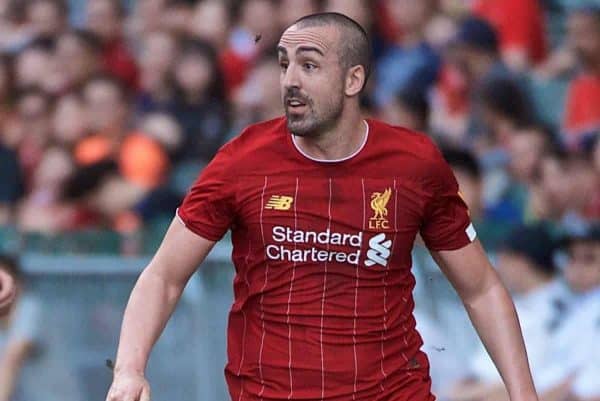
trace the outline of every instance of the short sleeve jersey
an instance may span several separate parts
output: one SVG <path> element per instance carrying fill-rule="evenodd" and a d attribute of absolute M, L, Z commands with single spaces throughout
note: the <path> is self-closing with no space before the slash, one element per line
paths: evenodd
<path fill-rule="evenodd" d="M 415 238 L 419 233 L 430 250 L 456 250 L 474 241 L 475 234 L 452 172 L 439 151 L 427 136 L 372 120 L 365 120 L 366 139 L 356 153 L 342 160 L 326 161 L 316 160 L 303 153 L 288 130 L 283 117 L 249 127 L 222 148 L 201 174 L 178 210 L 178 216 L 190 230 L 209 240 L 219 240 L 229 228 L 232 232 L 235 299 L 229 316 L 227 382 L 233 400 L 432 400 L 427 357 L 419 350 L 423 342 L 415 329 L 412 292 L 415 282 L 411 270 L 411 252 Z"/>

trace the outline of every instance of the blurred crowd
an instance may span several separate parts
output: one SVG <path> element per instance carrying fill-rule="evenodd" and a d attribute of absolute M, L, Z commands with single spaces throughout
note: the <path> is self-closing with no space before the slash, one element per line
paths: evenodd
<path fill-rule="evenodd" d="M 275 46 L 282 31 L 298 17 L 322 10 L 342 12 L 360 22 L 372 37 L 375 70 L 361 99 L 365 115 L 422 132 L 436 140 L 454 171 L 481 240 L 487 249 L 498 251 L 497 268 L 515 296 L 536 381 L 546 400 L 599 400 L 600 355 L 592 357 L 600 340 L 600 103 L 600 3 L 591 0 L 141 0 L 0 0 L 0 225 L 17 227 L 19 231 L 52 234 L 102 227 L 121 232 L 137 231 L 159 217 L 172 216 L 188 186 L 218 148 L 248 124 L 283 115 L 279 90 L 279 67 Z M 440 360 L 452 353 L 432 352 L 433 374 L 449 366 L 454 367 L 436 382 L 449 384 L 441 392 L 455 401 L 506 400 L 494 369 L 482 348 L 468 364 L 460 354 L 458 365 Z M 426 344 L 437 342 L 421 319 Z"/>
<path fill-rule="evenodd" d="M 22 231 L 52 233 L 95 227 L 128 230 L 164 214 L 172 215 L 191 180 L 225 141 L 236 135 L 247 124 L 282 115 L 279 91 L 279 66 L 274 48 L 282 30 L 298 17 L 321 10 L 340 11 L 358 20 L 372 36 L 376 69 L 361 102 L 367 115 L 430 134 L 443 147 L 464 152 L 459 158 L 475 158 L 476 169 L 460 169 L 459 180 L 476 222 L 491 232 L 482 239 L 491 247 L 512 225 L 548 219 L 570 229 L 581 229 L 600 216 L 600 150 L 596 134 L 600 123 L 600 8 L 573 0 L 420 0 L 341 1 L 333 0 L 247 0 L 241 1 L 193 0 L 95 1 L 37 0 L 1 0 L 0 7 L 0 223 L 16 225 Z M 86 7 L 75 16 L 74 3 Z M 563 90 L 549 91 L 551 87 L 563 84 Z"/>

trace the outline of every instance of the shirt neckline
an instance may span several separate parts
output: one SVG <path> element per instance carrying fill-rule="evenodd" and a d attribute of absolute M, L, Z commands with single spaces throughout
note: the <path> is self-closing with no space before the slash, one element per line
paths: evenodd
<path fill-rule="evenodd" d="M 370 127 L 366 119 L 362 119 L 366 127 L 364 138 L 360 146 L 354 152 L 349 155 L 339 159 L 321 159 L 313 157 L 309 155 L 304 151 L 301 148 L 296 141 L 295 136 L 291 133 L 291 140 L 295 148 L 301 155 L 310 160 L 321 163 L 337 163 L 346 161 L 351 159 L 358 155 L 365 147 L 367 143 L 369 136 L 370 131 Z"/>

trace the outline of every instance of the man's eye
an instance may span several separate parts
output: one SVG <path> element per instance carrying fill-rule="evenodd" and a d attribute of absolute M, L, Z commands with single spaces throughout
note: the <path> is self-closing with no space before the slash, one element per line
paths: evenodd
<path fill-rule="evenodd" d="M 313 70 L 317 68 L 318 67 L 314 64 L 310 63 L 305 63 L 304 66 L 305 69 L 309 70 Z"/>
<path fill-rule="evenodd" d="M 284 70 L 286 70 L 288 66 L 288 63 L 283 62 L 279 62 L 281 63 L 279 64 L 281 69 Z"/>

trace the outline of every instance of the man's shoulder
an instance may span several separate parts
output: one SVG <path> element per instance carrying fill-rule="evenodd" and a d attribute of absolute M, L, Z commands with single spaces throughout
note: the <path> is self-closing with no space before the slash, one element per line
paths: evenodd
<path fill-rule="evenodd" d="M 404 155 L 408 156 L 417 161 L 437 161 L 441 156 L 440 150 L 431 138 L 427 134 L 409 129 L 404 127 L 391 125 L 379 120 L 369 119 L 368 122 L 372 128 L 376 137 L 375 141 L 378 147 Z"/>
<path fill-rule="evenodd" d="M 245 128 L 235 137 L 229 142 L 229 145 L 239 149 L 250 147 L 263 146 L 273 141 L 281 139 L 286 134 L 286 126 L 285 117 L 281 116 L 270 120 L 264 121 L 249 125 Z"/>

